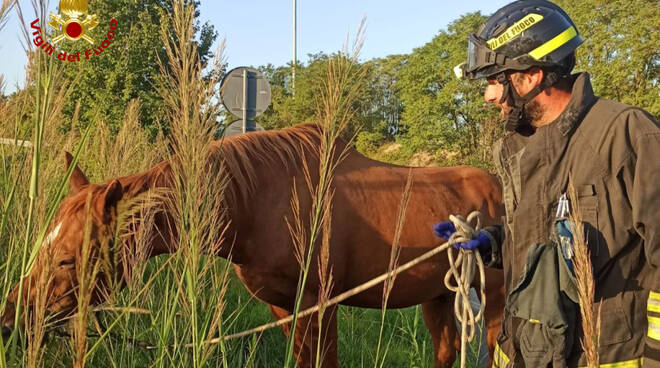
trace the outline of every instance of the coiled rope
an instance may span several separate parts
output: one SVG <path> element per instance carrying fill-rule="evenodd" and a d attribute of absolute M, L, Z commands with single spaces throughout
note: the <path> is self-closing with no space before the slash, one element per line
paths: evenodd
<path fill-rule="evenodd" d="M 444 279 L 445 286 L 451 291 L 456 293 L 454 304 L 454 312 L 461 325 L 461 368 L 465 368 L 466 356 L 466 344 L 473 341 L 477 325 L 483 317 L 486 303 L 485 286 L 485 274 L 483 262 L 478 251 L 462 249 L 458 250 L 458 256 L 454 258 L 454 247 L 449 245 L 447 252 L 450 268 Z M 475 211 L 470 214 L 466 220 L 459 216 L 449 215 L 457 231 L 450 238 L 448 243 L 451 245 L 468 241 L 476 237 L 481 228 L 480 212 Z M 475 275 L 475 265 L 479 272 L 480 282 L 480 308 L 476 316 L 470 305 L 469 298 L 469 291 Z M 452 284 L 452 278 L 457 284 Z"/>

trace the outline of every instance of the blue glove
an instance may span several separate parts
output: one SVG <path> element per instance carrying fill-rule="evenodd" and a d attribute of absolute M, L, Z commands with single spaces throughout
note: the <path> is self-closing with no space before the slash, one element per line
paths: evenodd
<path fill-rule="evenodd" d="M 459 249 L 461 248 L 467 250 L 472 250 L 477 249 L 481 252 L 485 252 L 487 250 L 491 247 L 491 237 L 484 231 L 479 231 L 477 237 L 470 240 L 466 242 L 457 243 L 453 245 L 454 248 Z"/>
<path fill-rule="evenodd" d="M 449 221 L 445 222 L 442 222 L 435 225 L 433 227 L 434 232 L 436 236 L 443 238 L 448 241 L 452 234 L 456 231 L 455 227 L 453 223 Z"/>
<path fill-rule="evenodd" d="M 477 237 L 470 240 L 466 242 L 456 243 L 452 246 L 457 249 L 463 248 L 462 249 L 470 250 L 479 249 L 480 251 L 484 251 L 488 250 L 491 246 L 491 237 L 483 230 L 478 233 Z M 454 224 L 451 222 L 442 222 L 433 226 L 433 229 L 436 236 L 449 240 L 451 236 L 456 230 Z"/>

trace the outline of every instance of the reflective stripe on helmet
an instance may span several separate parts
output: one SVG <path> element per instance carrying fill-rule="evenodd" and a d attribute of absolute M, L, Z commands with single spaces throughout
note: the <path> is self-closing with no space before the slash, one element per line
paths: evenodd
<path fill-rule="evenodd" d="M 542 45 L 531 51 L 529 55 L 536 60 L 538 60 L 557 49 L 572 39 L 577 35 L 577 30 L 572 26 L 567 29 Z"/>
<path fill-rule="evenodd" d="M 503 32 L 487 41 L 488 47 L 492 50 L 494 50 L 505 44 L 509 42 L 521 34 L 525 30 L 537 23 L 544 18 L 541 14 L 530 13 L 520 20 L 508 28 Z"/>

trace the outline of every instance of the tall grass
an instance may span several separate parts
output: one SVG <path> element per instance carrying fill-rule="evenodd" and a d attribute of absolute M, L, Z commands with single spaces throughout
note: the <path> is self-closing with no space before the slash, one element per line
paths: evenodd
<path fill-rule="evenodd" d="M 48 284 L 49 274 L 43 272 L 34 279 L 35 283 L 26 283 L 21 275 L 27 275 L 32 268 L 43 239 L 47 224 L 54 213 L 52 202 L 59 201 L 51 196 L 48 201 L 43 193 L 45 187 L 55 188 L 55 195 L 63 192 L 60 187 L 43 185 L 51 181 L 44 177 L 43 163 L 46 153 L 45 147 L 50 145 L 47 139 L 52 132 L 50 127 L 61 111 L 62 103 L 70 92 L 70 84 L 63 81 L 60 67 L 42 52 L 34 52 L 27 49 L 28 62 L 25 87 L 11 103 L 7 103 L 6 110 L 12 112 L 2 124 L 3 128 L 12 127 L 13 131 L 10 136 L 23 139 L 29 136 L 32 143 L 31 151 L 20 152 L 17 148 L 10 152 L 8 161 L 3 146 L 3 174 L 7 175 L 2 182 L 3 205 L 4 209 L 0 223 L 1 238 L 8 246 L 3 252 L 6 260 L 4 274 L 3 293 L 7 295 L 11 280 L 20 279 L 18 286 L 18 295 L 29 293 L 36 295 L 36 299 L 44 301 L 46 297 L 43 285 Z M 0 364 L 4 366 L 10 361 L 21 362 L 29 366 L 38 366 L 42 356 L 39 351 L 44 333 L 44 306 L 37 306 L 32 314 L 22 313 L 26 307 L 24 298 L 20 297 L 16 300 L 14 325 L 22 324 L 28 328 L 25 335 L 19 335 L 18 330 L 14 330 L 7 344 L 0 348 Z M 46 7 L 44 2 L 33 2 L 33 9 L 37 17 L 45 15 Z M 18 348 L 27 337 L 28 354 L 19 354 Z M 30 45 L 29 34 L 24 27 L 25 44 Z M 21 21 L 23 12 L 19 4 L 15 4 Z M 4 12 L 8 9 L 4 1 L 0 10 Z M 6 304 L 4 298 L 0 309 L 4 311 Z M 2 13 L 0 19 L 4 22 L 6 13 Z M 27 162 L 31 162 L 29 174 L 27 168 Z M 21 186 L 26 186 L 29 190 L 21 191 Z M 41 36 L 46 37 L 43 28 Z"/>
<path fill-rule="evenodd" d="M 321 307 L 317 315 L 319 336 L 312 336 L 311 341 L 317 340 L 315 356 L 316 367 L 320 366 L 324 354 L 322 350 L 323 330 L 323 317 L 326 310 L 325 305 L 332 292 L 332 271 L 329 267 L 329 250 L 331 234 L 331 225 L 333 190 L 333 174 L 348 152 L 345 147 L 338 152 L 337 140 L 345 131 L 357 112 L 353 105 L 360 93 L 366 74 L 366 69 L 359 65 L 357 61 L 363 42 L 365 18 L 363 19 L 350 52 L 347 43 L 343 53 L 328 61 L 326 79 L 321 81 L 315 117 L 322 130 L 318 153 L 319 164 L 318 171 L 318 178 L 312 176 L 310 167 L 304 161 L 303 172 L 312 203 L 309 215 L 309 227 L 305 229 L 303 218 L 308 214 L 300 214 L 299 195 L 294 188 L 291 205 L 294 213 L 293 225 L 288 224 L 294 244 L 295 253 L 301 269 L 299 277 L 289 338 L 287 344 L 284 367 L 289 367 L 293 363 L 296 328 L 298 324 L 298 316 L 306 291 L 309 272 L 314 263 L 314 255 L 319 254 L 318 264 L 320 283 L 317 298 Z M 315 248 L 320 240 L 321 247 L 320 252 Z"/>
<path fill-rule="evenodd" d="M 413 183 L 412 174 L 412 170 L 410 170 L 408 176 L 401 201 L 397 217 L 396 228 L 390 256 L 390 261 L 388 265 L 388 273 L 396 270 L 398 263 L 400 252 L 399 243 L 401 233 L 405 219 L 407 207 Z M 383 285 L 383 296 L 381 308 L 381 323 L 375 357 L 374 362 L 374 368 L 378 367 L 379 365 L 380 352 L 385 322 L 385 318 L 389 297 L 393 287 L 396 276 L 394 274 L 386 280 Z M 382 367 L 385 361 L 384 356 L 380 365 Z"/>
<path fill-rule="evenodd" d="M 210 345 L 203 342 L 222 332 L 222 315 L 229 271 L 228 264 L 224 263 L 224 270 L 218 274 L 216 257 L 204 257 L 204 254 L 216 254 L 223 239 L 227 224 L 227 217 L 224 193 L 229 179 L 220 157 L 213 160 L 207 159 L 219 112 L 219 102 L 213 98 L 222 63 L 222 49 L 217 52 L 210 79 L 205 81 L 202 77 L 202 67 L 194 40 L 194 5 L 181 0 L 173 0 L 173 12 L 161 29 L 161 38 L 165 46 L 168 62 L 160 59 L 161 73 L 159 95 L 167 105 L 167 118 L 171 127 L 170 141 L 174 151 L 170 159 L 174 180 L 174 190 L 169 209 L 173 214 L 178 236 L 178 247 L 173 265 L 174 286 L 177 293 L 172 295 L 172 301 L 177 303 L 188 327 L 185 336 L 190 339 L 191 352 L 183 351 L 187 347 L 175 344 L 175 353 L 187 360 L 192 367 L 204 366 L 212 354 L 222 356 L 223 365 L 227 366 L 226 344 Z M 169 335 L 169 330 L 175 314 L 169 313 L 163 316 L 164 335 Z M 210 289 L 214 295 L 210 300 L 200 297 Z M 164 349 L 161 354 L 172 354 Z M 211 283 L 203 282 L 210 277 Z"/>

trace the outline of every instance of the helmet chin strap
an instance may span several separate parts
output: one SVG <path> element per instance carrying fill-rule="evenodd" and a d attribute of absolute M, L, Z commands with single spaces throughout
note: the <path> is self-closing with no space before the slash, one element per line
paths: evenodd
<path fill-rule="evenodd" d="M 505 72 L 497 74 L 497 81 L 503 85 L 503 93 L 499 103 L 501 104 L 506 101 L 509 106 L 511 106 L 511 110 L 506 118 L 504 126 L 507 131 L 515 131 L 522 134 L 528 132 L 531 128 L 528 123 L 528 119 L 525 119 L 525 105 L 545 89 L 555 84 L 558 79 L 558 75 L 553 72 L 544 74 L 543 81 L 523 96 L 519 95 L 514 87 L 509 74 Z"/>

